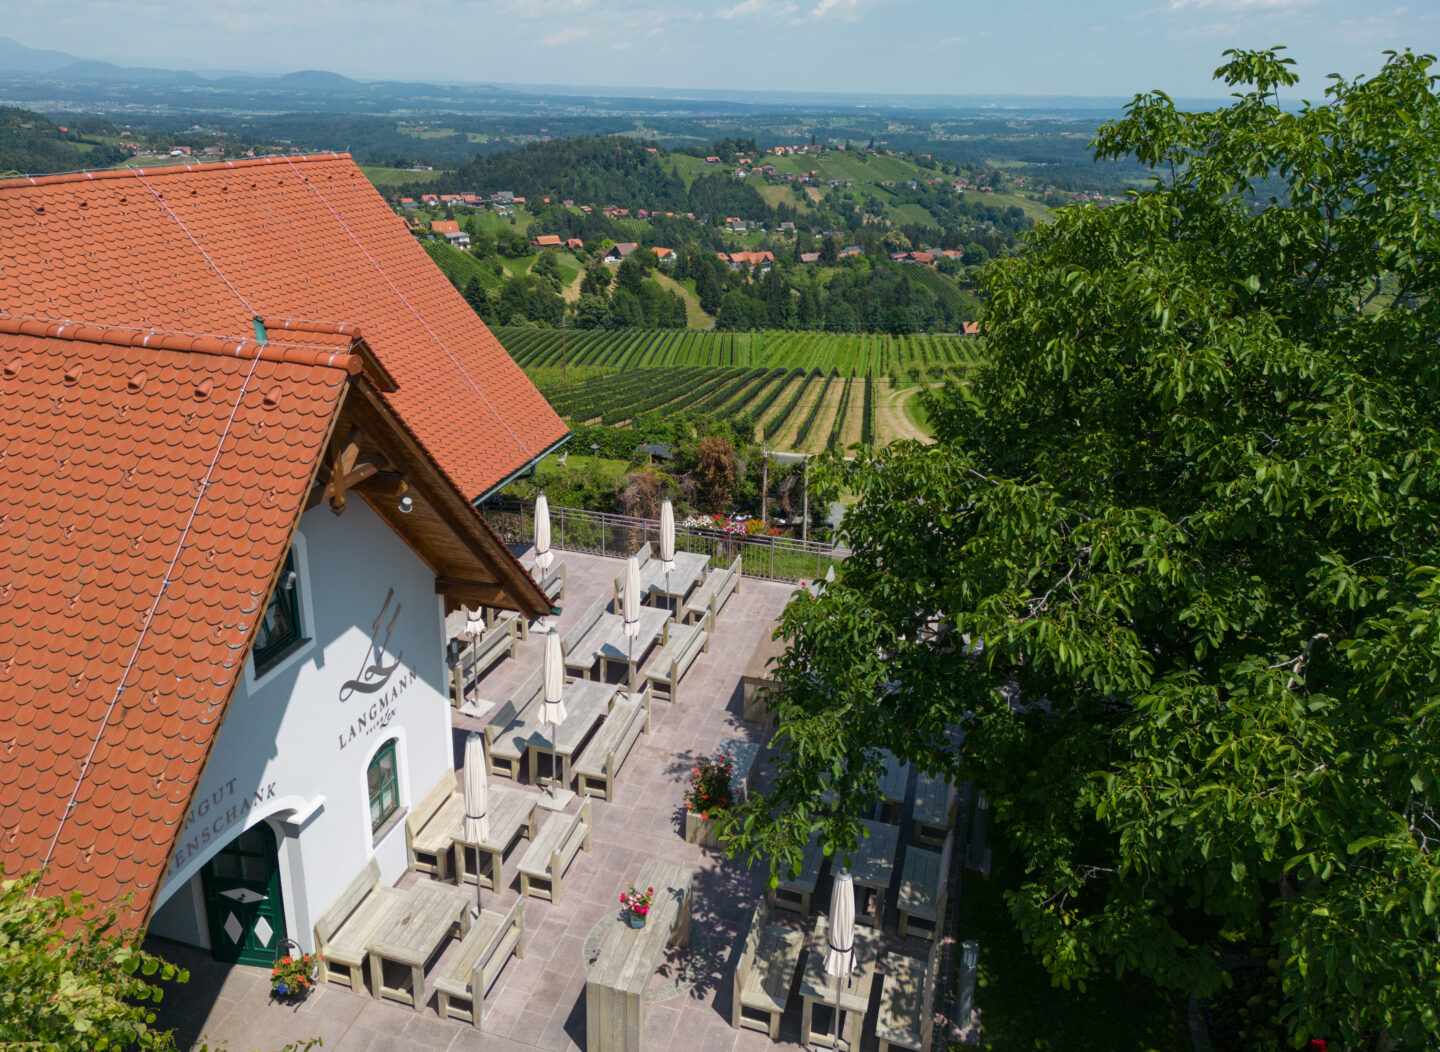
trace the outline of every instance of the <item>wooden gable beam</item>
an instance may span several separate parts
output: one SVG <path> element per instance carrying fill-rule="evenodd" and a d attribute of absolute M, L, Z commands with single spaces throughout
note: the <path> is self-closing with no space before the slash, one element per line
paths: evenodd
<path fill-rule="evenodd" d="M 348 420 L 367 434 L 372 445 L 396 468 L 403 470 L 409 493 L 415 497 L 415 515 L 433 519 L 469 549 L 477 564 L 474 568 L 493 580 L 488 582 L 462 578 L 490 590 L 469 599 L 472 604 L 516 610 L 531 618 L 549 615 L 552 605 L 543 591 L 474 508 L 434 464 L 427 453 L 374 389 L 367 384 L 353 383 L 347 396 L 345 412 Z M 367 502 L 403 537 L 410 535 L 393 498 L 366 492 L 369 480 L 357 490 L 367 498 Z M 446 576 L 444 567 L 436 565 L 432 557 L 410 544 L 440 577 Z"/>
<path fill-rule="evenodd" d="M 435 593 L 455 602 L 471 607 L 508 607 L 512 605 L 501 586 L 492 582 L 481 582 L 458 578 L 440 576 L 435 579 Z"/>

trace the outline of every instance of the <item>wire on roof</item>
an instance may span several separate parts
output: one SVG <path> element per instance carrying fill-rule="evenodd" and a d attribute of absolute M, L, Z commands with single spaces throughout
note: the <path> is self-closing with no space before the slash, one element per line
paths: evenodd
<path fill-rule="evenodd" d="M 533 448 L 512 429 L 505 418 L 470 376 L 464 367 L 395 284 L 362 242 L 353 232 L 343 218 L 313 184 L 305 178 L 287 156 L 286 161 L 305 185 L 311 189 L 392 290 L 459 371 L 471 388 L 484 402 L 528 459 L 534 460 L 537 454 Z"/>

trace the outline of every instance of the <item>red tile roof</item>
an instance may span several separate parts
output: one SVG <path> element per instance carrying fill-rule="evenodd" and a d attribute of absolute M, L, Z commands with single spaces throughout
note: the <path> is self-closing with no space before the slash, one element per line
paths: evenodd
<path fill-rule="evenodd" d="M 564 437 L 566 427 L 346 154 L 314 157 L 282 157 L 0 181 L 0 313 L 200 333 L 248 333 L 251 315 L 337 320 L 355 323 L 400 385 L 387 399 L 458 488 L 472 499 L 495 486 Z"/>
<path fill-rule="evenodd" d="M 432 221 L 430 225 L 432 232 L 445 234 L 446 233 L 459 233 L 460 229 L 458 221 L 452 220 L 439 220 Z"/>
<path fill-rule="evenodd" d="M 559 235 L 539 235 L 531 241 L 532 245 L 538 247 L 559 247 L 562 243 Z"/>
<path fill-rule="evenodd" d="M 67 325 L 0 317 L 0 461 L 19 498 L 0 523 L 0 541 L 22 571 L 0 582 L 0 677 L 8 704 L 1 705 L 0 860 L 9 874 L 49 865 L 45 891 L 76 890 L 105 906 L 127 891 L 135 897 L 121 924 L 136 927 L 147 915 L 276 573 L 288 545 L 349 378 L 363 366 L 349 333 L 282 333 L 263 348 L 253 341 L 117 327 Z"/>

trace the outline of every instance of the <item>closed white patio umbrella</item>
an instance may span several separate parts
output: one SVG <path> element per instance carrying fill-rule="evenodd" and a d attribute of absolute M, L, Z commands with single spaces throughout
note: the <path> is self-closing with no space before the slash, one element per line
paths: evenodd
<path fill-rule="evenodd" d="M 824 963 L 826 973 L 836 979 L 836 1002 L 833 1015 L 834 1029 L 832 1036 L 832 1048 L 839 1049 L 838 1036 L 840 1013 L 840 995 L 842 987 L 854 969 L 855 903 L 853 881 L 848 869 L 842 869 L 835 878 L 831 896 L 826 953 Z"/>
<path fill-rule="evenodd" d="M 534 509 L 534 543 L 536 552 L 535 564 L 542 576 L 552 563 L 550 515 L 546 496 L 542 493 L 537 497 Z"/>
<path fill-rule="evenodd" d="M 479 607 L 472 613 L 467 606 L 466 611 L 466 625 L 465 630 L 469 635 L 477 637 L 484 634 L 486 627 L 482 611 Z"/>
<path fill-rule="evenodd" d="M 553 743 L 556 726 L 565 720 L 567 715 L 563 699 L 565 676 L 564 656 L 560 636 L 552 625 L 545 634 L 542 670 L 543 690 L 541 713 L 542 722 L 547 728 L 547 738 Z M 556 756 L 552 751 L 551 776 L 545 792 L 553 803 L 555 799 L 554 787 Z"/>
<path fill-rule="evenodd" d="M 477 845 L 489 838 L 488 814 L 488 787 L 482 734 L 472 731 L 466 737 L 462 769 L 465 812 L 463 838 L 466 843 Z M 475 911 L 477 916 L 480 908 L 480 884 L 477 871 Z M 477 848 L 476 856 L 478 869 L 480 853 Z"/>
<path fill-rule="evenodd" d="M 674 569 L 675 543 L 675 528 L 673 506 L 668 498 L 663 501 L 660 519 L 660 557 L 662 569 L 666 576 L 666 602 L 668 606 L 670 589 L 669 576 Z"/>
<path fill-rule="evenodd" d="M 639 567 L 635 556 L 631 555 L 628 559 L 622 599 L 623 632 L 627 639 L 627 658 L 633 663 L 633 644 L 639 633 L 640 584 L 639 579 Z M 633 675 L 630 687 L 634 688 Z"/>

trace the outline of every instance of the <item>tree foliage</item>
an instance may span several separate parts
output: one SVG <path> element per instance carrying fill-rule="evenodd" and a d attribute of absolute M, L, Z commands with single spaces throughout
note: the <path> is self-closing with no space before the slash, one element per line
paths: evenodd
<path fill-rule="evenodd" d="M 187 973 L 139 949 L 139 936 L 118 931 L 115 909 L 97 915 L 86 907 L 79 895 L 42 896 L 33 894 L 40 872 L 0 881 L 0 1046 L 64 1050 L 173 1049 L 170 1033 L 151 1029 L 162 991 L 154 979 L 186 981 Z"/>
<path fill-rule="evenodd" d="M 988 787 L 995 827 L 1026 870 L 1009 900 L 1015 922 L 1058 984 L 1081 984 L 1101 971 L 1136 972 L 1197 995 L 1220 987 L 1224 955 L 1248 951 L 1274 972 L 1283 996 L 1275 1023 L 1295 1043 L 1321 1035 L 1337 1046 L 1432 1046 L 1440 1035 L 1440 712 L 1440 355 L 1440 111 L 1429 57 L 1394 53 L 1371 79 L 1331 79 L 1324 103 L 1283 110 L 1279 92 L 1296 82 L 1288 60 L 1273 52 L 1230 52 L 1216 76 L 1239 89 L 1231 105 L 1215 113 L 1179 113 L 1164 94 L 1141 95 L 1094 142 L 1098 158 L 1137 158 L 1156 172 L 1154 184 L 1119 207 L 1074 206 L 1028 234 L 1028 251 L 986 269 L 988 365 L 969 390 L 951 386 L 929 405 L 936 445 L 899 444 L 818 470 L 860 495 L 846 522 L 854 555 L 836 585 L 791 603 L 781 628 L 794 642 L 779 666 L 779 779 L 735 818 L 731 848 L 793 861 L 813 825 L 833 850 L 848 850 L 875 789 L 880 747 Z M 957 752 L 944 730 L 965 730 Z"/>

